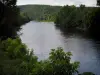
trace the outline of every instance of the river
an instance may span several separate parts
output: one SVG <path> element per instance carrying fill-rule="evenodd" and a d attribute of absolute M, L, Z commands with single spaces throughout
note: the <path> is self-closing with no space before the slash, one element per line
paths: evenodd
<path fill-rule="evenodd" d="M 40 58 L 38 59 L 47 59 L 49 54 L 50 50 L 51 49 L 59 47 L 63 47 L 66 52 L 68 51 L 72 52 L 73 56 L 72 57 L 72 61 L 80 61 L 80 66 L 79 71 L 82 72 L 93 72 L 97 75 L 100 75 L 100 46 L 98 41 L 96 42 L 91 39 L 83 37 L 79 35 L 73 35 L 75 34 L 68 36 L 70 35 L 65 35 L 58 29 L 54 26 L 54 23 L 50 22 L 36 22 L 32 21 L 28 23 L 22 27 L 21 33 L 24 33 L 20 36 L 21 38 L 23 43 L 28 44 L 26 45 L 30 48 L 33 48 L 34 49 L 34 53 Z"/>

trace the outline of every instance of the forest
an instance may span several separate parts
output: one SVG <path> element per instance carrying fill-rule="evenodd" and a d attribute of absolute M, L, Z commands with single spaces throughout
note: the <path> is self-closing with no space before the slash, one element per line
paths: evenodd
<path fill-rule="evenodd" d="M 78 71 L 79 65 L 80 63 L 76 61 L 75 62 L 71 62 L 71 58 L 72 54 L 71 52 L 65 52 L 64 53 L 63 48 L 59 47 L 56 49 L 52 49 L 49 55 L 48 59 L 39 61 L 37 55 L 36 57 L 32 49 L 31 51 L 24 43 L 23 44 L 17 32 L 20 31 L 21 27 L 23 24 L 28 22 L 31 20 L 32 20 L 27 14 L 21 13 L 19 8 L 16 4 L 17 0 L 0 0 L 0 75 L 96 75 L 90 72 L 85 72 L 81 74 Z M 100 32 L 99 27 L 99 21 L 100 17 L 99 12 L 100 12 L 99 8 L 88 8 L 83 5 L 79 6 L 81 7 L 69 6 L 64 6 L 60 11 L 58 14 L 55 22 L 57 26 L 58 27 L 66 29 L 66 30 L 70 28 L 80 29 L 84 31 L 90 30 L 90 33 L 94 27 L 94 30 L 93 31 L 98 33 Z M 56 11 L 59 11 L 59 8 L 60 7 L 55 7 L 58 8 L 57 10 L 53 9 Z M 98 6 L 100 3 L 99 2 L 98 0 Z M 52 14 L 52 9 L 50 10 Z M 96 27 L 97 29 L 96 31 L 95 29 Z M 54 11 L 53 14 L 54 16 Z M 50 7 L 49 5 L 48 7 Z M 66 9 L 67 7 L 67 11 Z M 80 18 L 81 17 L 83 18 Z"/>
<path fill-rule="evenodd" d="M 62 7 L 60 11 L 56 17 L 55 23 L 56 27 L 57 27 L 64 31 L 65 32 L 80 32 L 86 35 L 93 36 L 91 37 L 98 39 L 98 41 L 100 37 L 98 35 L 100 32 L 100 21 L 99 23 L 100 19 L 100 7 L 87 7 L 84 5 L 80 5 L 80 7 L 77 7 L 73 5 L 71 6 L 65 5 L 67 6 Z"/>
<path fill-rule="evenodd" d="M 54 21 L 57 13 L 59 12 L 62 6 L 57 6 L 43 5 L 20 5 L 22 6 L 17 6 L 19 7 L 22 14 L 26 14 L 30 19 L 37 21 Z"/>

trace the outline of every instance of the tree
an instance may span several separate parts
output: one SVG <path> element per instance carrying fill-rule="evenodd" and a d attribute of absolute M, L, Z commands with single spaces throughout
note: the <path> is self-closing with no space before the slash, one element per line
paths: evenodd
<path fill-rule="evenodd" d="M 85 5 L 81 4 L 80 7 L 81 9 L 85 8 Z"/>
<path fill-rule="evenodd" d="M 17 34 L 17 33 L 21 28 L 22 24 L 27 22 L 30 21 L 28 18 L 26 22 L 26 18 L 28 17 L 22 18 L 24 17 L 20 15 L 20 10 L 16 5 L 17 0 L 0 0 L 0 39 L 4 40 L 8 38 L 16 38 Z"/>
<path fill-rule="evenodd" d="M 13 39 L 15 40 L 8 38 L 10 39 L 8 39 L 4 41 L 0 41 L 0 62 L 1 60 L 0 65 L 0 75 L 30 75 L 32 72 L 32 70 L 37 62 L 37 57 L 34 55 L 33 51 L 29 50 L 26 46 L 26 45 L 22 43 L 20 39 Z"/>
<path fill-rule="evenodd" d="M 0 0 L 0 2 L 1 2 L 6 6 L 11 6 L 11 7 L 16 5 L 17 0 Z"/>
<path fill-rule="evenodd" d="M 99 7 L 100 4 L 100 0 L 97 0 L 97 4 Z"/>
<path fill-rule="evenodd" d="M 16 5 L 16 0 L 0 0 L 0 9 L 1 7 L 0 11 L 1 15 L 0 13 L 0 37 L 2 40 L 2 36 L 4 40 L 5 39 L 7 38 L 10 37 L 11 37 L 15 36 L 17 30 L 15 29 L 18 28 L 19 25 L 16 24 L 18 24 L 19 10 Z M 15 24 L 15 22 L 16 22 L 16 23 Z M 12 28 L 13 28 L 13 29 L 12 30 Z M 6 38 L 5 38 L 4 37 L 6 37 Z"/>
<path fill-rule="evenodd" d="M 52 49 L 52 51 L 51 51 L 48 59 L 44 61 L 40 61 L 36 66 L 34 70 L 33 68 L 33 75 L 72 75 L 76 73 L 78 73 L 77 67 L 78 69 L 79 65 L 79 62 L 75 62 L 71 63 L 71 56 L 72 56 L 71 52 L 64 52 L 62 48 L 60 47 L 56 49 Z"/>
<path fill-rule="evenodd" d="M 19 38 L 15 39 L 10 39 L 10 38 L 4 41 L 0 41 L 0 62 L 1 60 L 0 65 L 0 75 L 75 75 L 73 74 L 78 75 L 78 72 L 79 62 L 73 62 L 72 64 L 71 60 L 71 56 L 72 56 L 71 52 L 64 52 L 62 48 L 60 47 L 56 49 L 52 49 L 52 51 L 51 51 L 48 59 L 46 60 L 44 60 L 38 61 L 36 56 L 34 55 L 33 50 L 29 50 L 25 44 L 23 44 Z M 79 75 L 94 75 L 93 73 L 87 72 L 86 73 L 80 74 Z"/>

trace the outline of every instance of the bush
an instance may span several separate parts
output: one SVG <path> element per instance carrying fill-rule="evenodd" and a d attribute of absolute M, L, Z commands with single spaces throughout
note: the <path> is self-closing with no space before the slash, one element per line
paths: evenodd
<path fill-rule="evenodd" d="M 41 61 L 36 65 L 36 69 L 33 70 L 33 75 L 73 75 L 74 73 L 78 73 L 77 67 L 78 69 L 79 65 L 79 62 L 70 63 L 72 62 L 70 62 L 72 54 L 70 53 L 72 52 L 64 52 L 62 48 L 58 47 L 60 48 L 54 49 L 53 48 L 49 56 L 48 60 L 42 61 Z"/>
<path fill-rule="evenodd" d="M 33 67 L 34 67 L 37 61 L 37 57 L 33 54 L 33 51 L 31 51 L 27 48 L 25 44 L 22 43 L 20 39 L 14 39 L 16 40 L 8 39 L 2 42 L 1 40 L 0 45 L 0 54 L 4 55 L 0 58 L 1 63 L 0 61 L 0 75 L 29 75 L 32 71 Z"/>
<path fill-rule="evenodd" d="M 72 56 L 71 52 L 64 52 L 62 48 L 60 47 L 59 47 L 56 49 L 52 49 L 50 53 L 49 58 L 46 60 L 44 60 L 38 61 L 36 56 L 34 55 L 33 50 L 29 50 L 25 44 L 23 44 L 19 38 L 15 39 L 14 40 L 9 38 L 9 39 L 0 42 L 0 75 L 72 75 L 76 74 L 78 75 L 78 70 L 77 70 L 79 66 L 79 62 L 73 62 L 72 64 L 71 60 L 71 56 Z M 81 74 L 79 75 L 92 75 L 92 73 L 87 73 L 89 72 Z"/>

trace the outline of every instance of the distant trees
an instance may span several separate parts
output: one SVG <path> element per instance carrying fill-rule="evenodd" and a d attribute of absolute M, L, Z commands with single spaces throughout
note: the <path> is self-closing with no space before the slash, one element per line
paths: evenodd
<path fill-rule="evenodd" d="M 57 13 L 60 11 L 61 6 L 56 6 L 42 5 L 22 5 L 24 6 L 19 6 L 19 7 L 21 11 L 21 13 L 27 13 L 27 16 L 33 20 L 40 21 L 54 21 Z"/>
<path fill-rule="evenodd" d="M 100 24 L 99 26 L 100 22 L 99 23 L 100 19 L 99 21 L 100 17 L 100 13 L 99 15 L 100 11 L 100 8 L 98 7 L 85 7 L 85 5 L 80 5 L 80 7 L 70 6 L 66 5 L 68 6 L 64 6 L 60 11 L 56 17 L 56 18 L 55 22 L 56 26 L 65 31 L 70 32 L 74 32 L 72 31 L 77 32 L 77 31 L 81 32 L 79 31 L 89 33 L 94 36 L 97 37 L 100 32 Z"/>
<path fill-rule="evenodd" d="M 84 16 L 85 18 L 84 13 L 85 15 L 88 11 L 85 10 L 84 12 L 84 10 L 85 6 L 83 5 L 79 6 L 81 7 L 70 6 L 66 5 L 68 6 L 64 6 L 58 14 L 55 21 L 56 26 L 58 27 L 62 26 L 60 27 L 63 28 L 69 31 L 71 28 L 73 28 L 71 29 L 78 27 L 79 25 L 81 29 L 84 25 L 82 22 L 84 21 Z M 81 18 L 80 19 L 80 17 L 81 17 Z M 81 25 L 80 26 L 80 24 L 81 24 Z M 83 25 L 82 26 L 82 24 L 83 24 Z"/>

